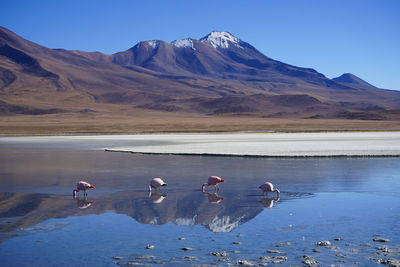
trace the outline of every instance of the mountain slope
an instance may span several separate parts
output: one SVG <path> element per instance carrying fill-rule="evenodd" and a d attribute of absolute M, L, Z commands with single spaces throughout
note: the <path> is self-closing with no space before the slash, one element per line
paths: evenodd
<path fill-rule="evenodd" d="M 368 119 L 368 114 L 383 110 L 400 109 L 400 92 L 378 89 L 353 75 L 346 75 L 332 80 L 312 69 L 298 67 L 274 60 L 264 55 L 251 45 L 227 32 L 214 31 L 199 40 L 188 38 L 174 41 L 170 43 L 158 40 L 140 42 L 128 50 L 111 55 L 103 54 L 99 52 L 69 51 L 62 49 L 50 49 L 28 41 L 0 26 L 0 80 L 1 114 L 28 114 L 78 113 L 89 110 L 103 113 L 132 110 L 211 114 L 246 114 L 250 116 L 273 116 L 333 118 L 338 116 L 352 118 L 355 112 L 367 112 L 363 118 Z"/>

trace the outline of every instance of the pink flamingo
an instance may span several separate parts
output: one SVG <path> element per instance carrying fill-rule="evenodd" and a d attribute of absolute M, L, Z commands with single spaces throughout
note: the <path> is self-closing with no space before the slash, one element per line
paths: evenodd
<path fill-rule="evenodd" d="M 84 192 L 85 197 L 87 194 L 87 190 L 92 188 L 95 189 L 96 189 L 96 187 L 84 181 L 81 181 L 77 183 L 77 188 L 73 190 L 73 197 L 76 197 L 77 192 L 80 192 L 78 191 L 83 190 Z"/>
<path fill-rule="evenodd" d="M 203 193 L 205 191 L 205 187 L 208 186 L 213 185 L 215 187 L 215 191 L 219 191 L 218 184 L 222 182 L 225 182 L 225 179 L 223 179 L 217 176 L 210 176 L 208 179 L 208 183 L 204 183 L 202 186 L 202 189 Z"/>
<path fill-rule="evenodd" d="M 167 182 L 166 184 L 161 178 L 153 178 L 150 182 L 150 184 L 148 188 L 150 192 L 154 187 L 156 190 L 160 187 L 167 186 Z"/>
<path fill-rule="evenodd" d="M 272 183 L 268 182 L 267 182 L 263 184 L 258 187 L 260 189 L 263 191 L 263 196 L 265 192 L 267 196 L 268 194 L 268 192 L 276 192 L 277 194 L 277 198 L 279 198 L 280 192 L 278 188 L 274 189 L 274 187 Z"/>

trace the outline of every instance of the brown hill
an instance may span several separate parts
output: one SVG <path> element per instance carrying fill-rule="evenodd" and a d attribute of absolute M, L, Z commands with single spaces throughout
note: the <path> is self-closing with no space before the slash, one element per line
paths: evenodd
<path fill-rule="evenodd" d="M 346 74 L 332 80 L 312 69 L 296 67 L 268 58 L 249 44 L 226 32 L 213 32 L 199 40 L 189 39 L 176 40 L 170 43 L 158 40 L 141 42 L 126 51 L 108 55 L 99 52 L 69 51 L 61 49 L 50 49 L 31 42 L 0 26 L 0 115 L 7 116 L 14 114 L 36 115 L 51 114 L 97 114 L 111 114 L 152 114 L 156 115 L 155 111 L 168 112 L 173 117 L 180 117 L 186 114 L 231 115 L 241 115 L 261 117 L 368 119 L 378 120 L 397 119 L 400 106 L 400 92 L 380 89 L 373 86 L 353 75 Z"/>

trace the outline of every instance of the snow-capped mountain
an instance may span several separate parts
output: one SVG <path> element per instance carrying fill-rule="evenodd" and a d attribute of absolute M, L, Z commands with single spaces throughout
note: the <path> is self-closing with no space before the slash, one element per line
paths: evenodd
<path fill-rule="evenodd" d="M 50 49 L 31 42 L 0 26 L 0 88 L 2 99 L 0 103 L 0 114 L 50 114 L 64 112 L 89 112 L 96 108 L 88 109 L 89 104 L 94 106 L 103 104 L 128 105 L 132 108 L 180 112 L 191 112 L 207 114 L 236 113 L 256 114 L 266 116 L 285 116 L 321 118 L 321 117 L 368 118 L 378 119 L 391 118 L 397 114 L 393 112 L 382 113 L 383 110 L 400 109 L 400 92 L 377 89 L 354 75 L 348 74 L 331 80 L 313 69 L 293 66 L 270 58 L 263 54 L 250 44 L 228 32 L 214 31 L 200 39 L 184 38 L 169 42 L 158 40 L 141 41 L 128 50 L 111 55 L 101 53 L 59 49 Z"/>
<path fill-rule="evenodd" d="M 211 33 L 204 37 L 200 39 L 201 42 L 210 44 L 215 48 L 219 48 L 226 49 L 233 45 L 239 48 L 243 48 L 241 45 L 242 41 L 228 32 L 212 31 Z"/>

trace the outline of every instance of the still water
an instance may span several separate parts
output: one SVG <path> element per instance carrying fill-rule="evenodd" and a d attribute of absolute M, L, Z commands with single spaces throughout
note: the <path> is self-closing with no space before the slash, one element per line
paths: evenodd
<path fill-rule="evenodd" d="M 374 261 L 400 258 L 400 160 L 396 158 L 339 158 L 287 159 L 152 155 L 106 152 L 101 148 L 124 144 L 113 141 L 105 143 L 71 141 L 62 143 L 4 142 L 0 141 L 0 252 L 1 266 L 132 266 L 194 266 L 204 264 L 223 266 L 247 264 L 275 266 L 304 265 L 305 254 L 324 265 L 379 265 Z M 201 192 L 201 186 L 210 175 L 217 175 L 226 179 L 217 194 L 209 187 L 206 193 Z M 78 180 L 85 180 L 95 185 L 97 189 L 89 191 L 86 199 L 80 191 L 77 199 L 73 199 L 72 190 Z M 161 191 L 149 196 L 147 187 L 152 177 L 162 177 L 169 185 Z M 264 198 L 257 187 L 268 180 L 281 190 L 280 200 L 273 193 Z M 328 247 L 317 246 L 317 241 L 331 241 Z M 374 242 L 374 238 L 391 239 L 387 243 Z"/>

